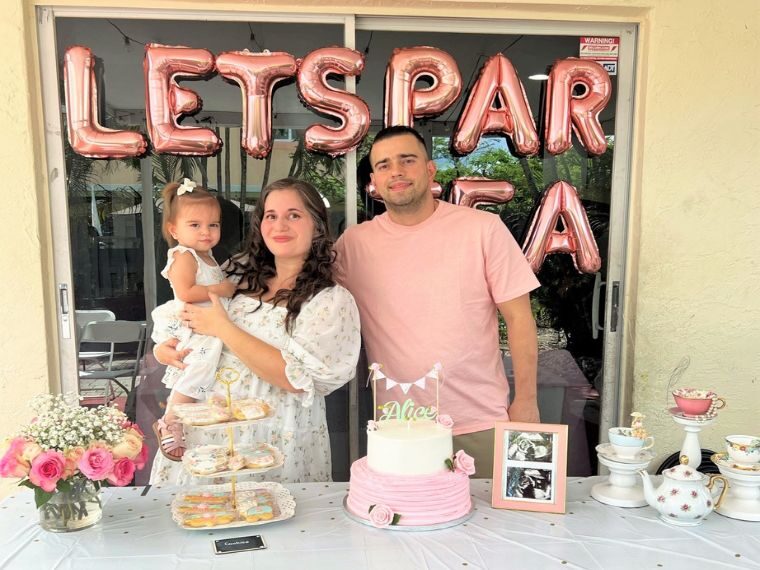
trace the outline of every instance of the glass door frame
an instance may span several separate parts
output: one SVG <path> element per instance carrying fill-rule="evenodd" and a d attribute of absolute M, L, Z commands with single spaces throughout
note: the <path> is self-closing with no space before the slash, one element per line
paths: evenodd
<path fill-rule="evenodd" d="M 351 14 L 314 14 L 306 12 L 288 14 L 245 11 L 122 9 L 62 7 L 37 7 L 38 36 L 45 133 L 45 141 L 52 229 L 54 274 L 58 320 L 58 338 L 61 391 L 77 391 L 77 350 L 74 339 L 73 316 L 65 317 L 66 310 L 73 314 L 73 301 L 71 259 L 63 145 L 58 88 L 61 71 L 56 62 L 55 18 L 198 19 L 212 21 L 239 21 L 244 18 L 265 22 L 340 24 L 344 26 L 344 46 L 355 48 L 356 30 L 543 35 L 595 35 L 620 37 L 615 128 L 615 149 L 611 185 L 611 203 L 606 283 L 618 285 L 605 289 L 602 416 L 600 422 L 601 433 L 618 422 L 627 409 L 629 388 L 621 371 L 624 315 L 626 254 L 628 234 L 638 25 L 631 23 L 604 23 L 532 20 L 458 19 L 439 17 L 355 16 Z M 346 188 L 356 188 L 356 150 L 346 154 Z M 356 192 L 346 192 L 345 211 L 347 226 L 357 223 Z M 352 417 L 358 408 L 358 392 L 351 382 L 349 412 Z M 346 90 L 355 93 L 356 79 L 350 76 L 346 81 Z M 354 459 L 357 449 L 351 436 L 351 454 Z M 349 433 L 358 434 L 358 425 L 350 425 Z"/>
<path fill-rule="evenodd" d="M 622 345 L 624 325 L 625 276 L 629 215 L 636 63 L 636 48 L 638 40 L 638 25 L 627 23 L 610 23 L 497 20 L 406 17 L 356 16 L 356 30 L 371 31 L 504 34 L 580 36 L 584 35 L 615 36 L 620 38 L 615 115 L 615 149 L 611 181 L 609 235 L 606 275 L 602 276 L 606 283 L 615 285 L 605 288 L 605 311 L 603 361 L 603 381 L 600 426 L 600 434 L 605 434 L 608 428 L 617 425 L 627 412 L 629 390 L 622 369 Z"/>
<path fill-rule="evenodd" d="M 62 392 L 78 392 L 78 352 L 75 337 L 73 279 L 71 258 L 69 216 L 63 140 L 65 134 L 61 123 L 59 89 L 62 71 L 57 62 L 55 21 L 59 18 L 128 19 L 170 20 L 189 19 L 212 21 L 239 21 L 244 18 L 254 18 L 260 22 L 328 24 L 343 25 L 345 46 L 354 47 L 354 15 L 261 13 L 251 12 L 171 10 L 47 7 L 36 7 L 39 61 L 42 91 L 48 190 L 51 212 L 51 226 L 58 338 L 58 357 L 60 373 L 60 388 Z M 356 150 L 345 155 L 347 187 L 356 187 Z M 356 195 L 347 192 L 345 206 L 346 224 L 356 224 Z M 346 78 L 346 90 L 355 92 L 355 78 Z"/>

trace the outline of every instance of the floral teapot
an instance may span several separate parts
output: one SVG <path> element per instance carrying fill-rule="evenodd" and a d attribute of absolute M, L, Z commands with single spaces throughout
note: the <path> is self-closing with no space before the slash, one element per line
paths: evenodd
<path fill-rule="evenodd" d="M 662 520 L 670 524 L 682 526 L 693 526 L 701 524 L 705 517 L 720 505 L 729 487 L 728 481 L 723 475 L 709 475 L 709 482 L 705 484 L 706 476 L 687 465 L 689 458 L 685 455 L 681 455 L 679 465 L 663 471 L 664 482 L 655 490 L 648 473 L 643 470 L 638 471 L 643 480 L 645 498 L 649 504 L 659 512 Z M 716 502 L 713 497 L 711 491 L 716 480 L 723 481 L 723 488 Z"/>

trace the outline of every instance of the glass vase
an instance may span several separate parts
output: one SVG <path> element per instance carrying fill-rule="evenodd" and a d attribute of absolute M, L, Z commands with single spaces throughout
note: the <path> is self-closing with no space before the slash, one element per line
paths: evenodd
<path fill-rule="evenodd" d="M 101 519 L 102 515 L 101 503 L 99 493 L 92 481 L 85 479 L 75 479 L 67 491 L 58 491 L 43 505 L 38 508 L 40 524 L 43 529 L 52 532 L 69 532 L 84 529 L 94 525 Z"/>

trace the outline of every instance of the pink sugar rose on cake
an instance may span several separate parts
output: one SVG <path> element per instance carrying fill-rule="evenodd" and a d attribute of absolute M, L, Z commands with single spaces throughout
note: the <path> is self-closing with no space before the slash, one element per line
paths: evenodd
<path fill-rule="evenodd" d="M 453 428 L 454 424 L 453 420 L 450 416 L 446 414 L 442 414 L 437 416 L 436 420 L 438 424 L 445 428 L 449 429 Z"/>
<path fill-rule="evenodd" d="M 454 459 L 454 470 L 460 472 L 464 473 L 465 475 L 472 476 L 475 472 L 475 463 L 473 458 L 467 454 L 462 450 L 460 450 L 455 454 Z"/>
<path fill-rule="evenodd" d="M 393 524 L 395 516 L 392 510 L 387 505 L 381 504 L 376 504 L 369 507 L 369 518 L 373 525 L 378 528 L 385 528 Z"/>
<path fill-rule="evenodd" d="M 96 481 L 104 480 L 111 472 L 114 466 L 114 459 L 110 451 L 104 447 L 96 445 L 86 450 L 78 462 L 79 470 L 89 479 Z"/>
<path fill-rule="evenodd" d="M 55 491 L 58 481 L 63 477 L 65 468 L 65 458 L 61 452 L 50 450 L 39 454 L 32 463 L 29 473 L 29 480 L 35 485 L 41 488 L 48 493 Z"/>

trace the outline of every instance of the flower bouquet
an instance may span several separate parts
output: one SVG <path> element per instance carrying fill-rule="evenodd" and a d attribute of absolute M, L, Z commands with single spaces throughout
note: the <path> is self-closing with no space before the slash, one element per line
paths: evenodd
<path fill-rule="evenodd" d="M 132 481 L 135 471 L 143 468 L 146 462 L 148 450 L 143 434 L 137 425 L 130 422 L 122 411 L 109 407 L 85 408 L 79 406 L 79 398 L 76 394 L 56 395 L 44 394 L 34 398 L 30 405 L 37 413 L 36 417 L 15 436 L 6 440 L 6 447 L 0 458 L 0 477 L 21 478 L 19 485 L 33 488 L 42 526 L 49 530 L 72 530 L 89 526 L 101 518 L 100 503 L 97 492 L 103 485 L 126 486 Z"/>

